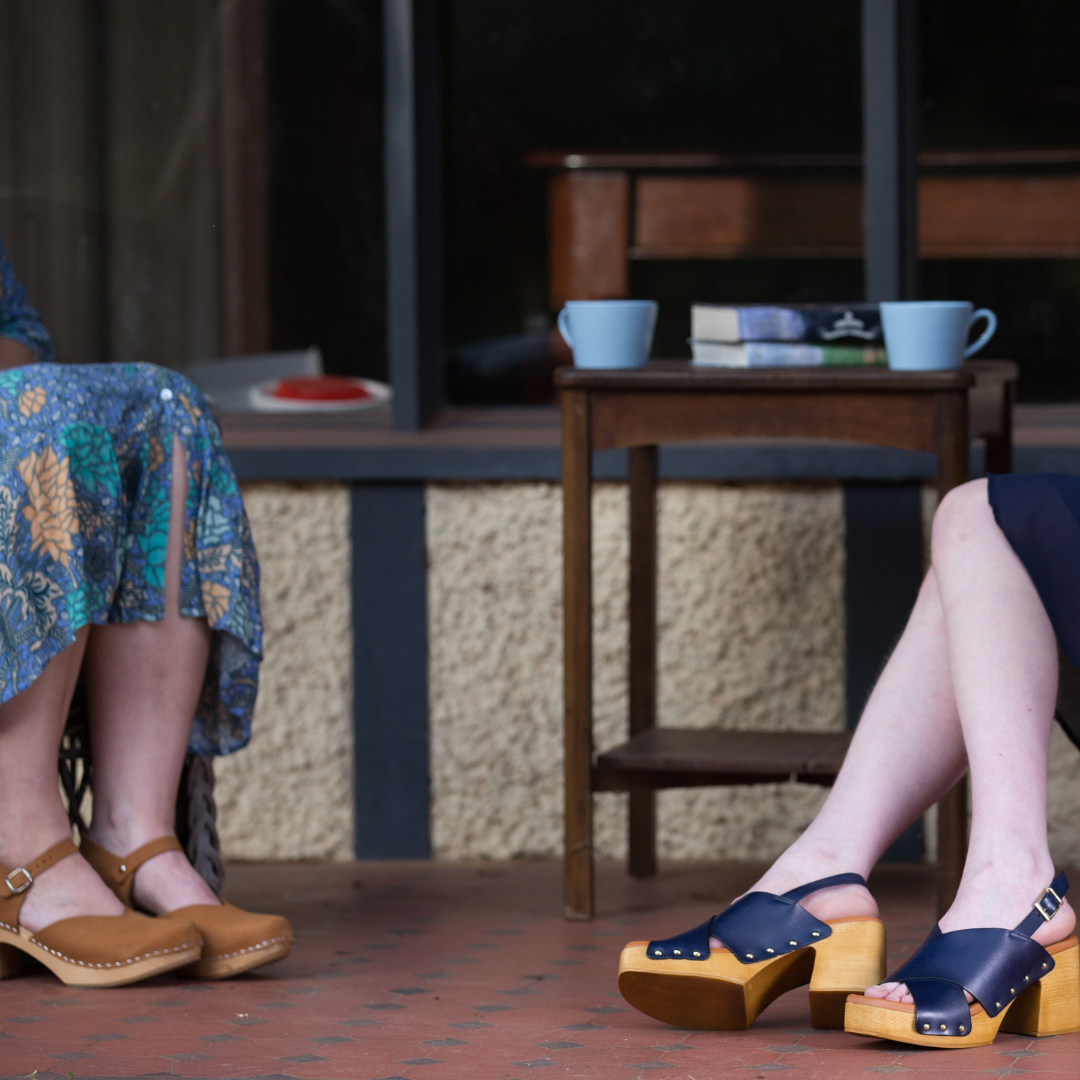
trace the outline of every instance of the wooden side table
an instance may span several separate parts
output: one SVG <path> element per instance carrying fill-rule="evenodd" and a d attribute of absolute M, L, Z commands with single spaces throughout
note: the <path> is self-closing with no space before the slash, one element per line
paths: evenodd
<path fill-rule="evenodd" d="M 829 785 L 839 769 L 849 736 L 840 734 L 691 731 L 656 727 L 657 444 L 722 437 L 785 437 L 842 440 L 937 453 L 939 497 L 967 479 L 970 437 L 985 437 L 990 471 L 1009 472 L 1011 453 L 1011 406 L 1017 366 L 1006 361 L 982 361 L 955 372 L 901 373 L 884 370 L 800 369 L 760 370 L 696 369 L 684 362 L 656 362 L 638 371 L 592 371 L 562 367 L 555 376 L 562 403 L 564 530 L 565 764 L 565 843 L 564 912 L 568 919 L 591 919 L 594 906 L 592 795 L 600 790 L 630 791 L 630 871 L 642 877 L 655 871 L 655 790 L 705 784 L 771 782 L 791 776 Z M 592 450 L 621 447 L 630 450 L 629 742 L 593 761 L 591 504 Z M 967 782 L 963 780 L 939 803 L 939 909 L 945 910 L 958 885 L 966 847 Z"/>

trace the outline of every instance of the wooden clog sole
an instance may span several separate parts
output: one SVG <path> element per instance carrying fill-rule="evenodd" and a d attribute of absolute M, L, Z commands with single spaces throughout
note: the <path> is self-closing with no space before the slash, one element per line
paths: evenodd
<path fill-rule="evenodd" d="M 202 948 L 199 944 L 183 947 L 177 947 L 170 951 L 155 951 L 151 954 L 113 963 L 92 964 L 60 956 L 36 942 L 30 930 L 20 927 L 18 934 L 0 926 L 0 980 L 19 973 L 21 965 L 16 952 L 30 957 L 45 966 L 65 984 L 70 986 L 103 988 L 121 986 L 178 969 L 198 959 Z"/>
<path fill-rule="evenodd" d="M 853 989 L 861 990 L 883 977 L 884 928 L 878 919 L 853 918 L 832 922 L 833 938 L 779 957 L 748 964 L 741 963 L 726 949 L 712 949 L 707 960 L 655 960 L 647 957 L 647 942 L 630 942 L 622 952 L 617 985 L 626 1002 L 647 1015 L 677 1027 L 705 1030 L 745 1030 L 773 1000 L 790 990 L 810 982 L 811 1022 L 814 1027 L 837 1029 L 843 1026 L 845 1001 Z"/>
<path fill-rule="evenodd" d="M 1080 1030 L 1080 945 L 1076 936 L 1070 936 L 1061 942 L 1045 947 L 1055 958 L 1055 967 L 1048 975 L 1022 993 L 994 1017 L 990 1017 L 978 1003 L 971 1004 L 971 1033 L 962 1036 L 930 1035 L 918 1031 L 915 1026 L 915 1004 L 866 997 L 860 994 L 847 997 L 843 1027 L 848 1033 L 941 1049 L 969 1049 L 988 1045 L 993 1042 L 999 1030 L 1035 1037 L 1063 1034 Z"/>
<path fill-rule="evenodd" d="M 229 956 L 201 959 L 185 967 L 179 974 L 187 977 L 210 980 L 224 979 L 234 976 L 288 956 L 291 950 L 291 941 L 276 941 L 264 946 L 259 945 L 239 951 Z"/>

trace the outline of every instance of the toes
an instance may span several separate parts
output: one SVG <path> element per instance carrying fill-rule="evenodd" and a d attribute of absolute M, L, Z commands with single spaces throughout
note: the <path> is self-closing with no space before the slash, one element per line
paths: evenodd
<path fill-rule="evenodd" d="M 900 984 L 893 982 L 884 983 L 869 987 L 864 992 L 864 996 L 872 998 L 884 998 Z"/>
<path fill-rule="evenodd" d="M 723 948 L 722 943 L 716 937 L 710 936 L 709 941 L 709 945 L 710 949 L 718 949 Z"/>
<path fill-rule="evenodd" d="M 904 1003 L 912 1003 L 913 1000 L 907 989 L 906 984 L 894 984 L 894 988 L 886 996 L 886 1000 Z"/>

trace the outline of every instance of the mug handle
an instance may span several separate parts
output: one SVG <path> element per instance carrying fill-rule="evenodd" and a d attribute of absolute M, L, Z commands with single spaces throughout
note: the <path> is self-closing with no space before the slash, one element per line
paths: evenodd
<path fill-rule="evenodd" d="M 996 331 L 997 325 L 997 319 L 995 313 L 989 309 L 982 308 L 977 310 L 973 313 L 969 322 L 969 330 L 979 318 L 985 318 L 987 322 L 987 327 L 981 336 L 964 350 L 963 355 L 965 359 L 971 357 L 983 347 L 992 337 Z"/>
<path fill-rule="evenodd" d="M 569 311 L 565 306 L 559 312 L 557 319 L 557 324 L 560 334 L 567 345 L 573 350 L 574 347 L 569 327 Z"/>

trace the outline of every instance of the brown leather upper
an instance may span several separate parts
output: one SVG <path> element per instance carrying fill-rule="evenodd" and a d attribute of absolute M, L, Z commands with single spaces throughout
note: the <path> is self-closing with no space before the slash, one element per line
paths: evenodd
<path fill-rule="evenodd" d="M 168 913 L 169 917 L 188 920 L 196 926 L 204 942 L 202 955 L 204 960 L 222 959 L 247 951 L 266 947 L 279 942 L 293 942 L 293 933 L 290 923 L 282 916 L 252 913 L 241 910 L 224 901 L 219 905 L 191 905 Z"/>
<path fill-rule="evenodd" d="M 17 932 L 19 915 L 27 891 L 37 876 L 56 863 L 69 856 L 77 853 L 78 849 L 69 837 L 54 845 L 41 855 L 24 866 L 10 868 L 0 863 L 0 920 L 7 928 Z"/>
<path fill-rule="evenodd" d="M 23 867 L 11 868 L 0 865 L 0 922 L 7 930 L 39 945 L 61 959 L 83 967 L 116 968 L 150 958 L 201 946 L 200 935 L 192 923 L 182 918 L 151 918 L 129 910 L 118 916 L 78 916 L 57 921 L 36 932 L 20 929 L 18 918 L 26 894 L 39 874 L 79 850 L 68 837 Z"/>
<path fill-rule="evenodd" d="M 61 920 L 33 934 L 31 939 L 62 958 L 84 966 L 116 967 L 155 956 L 181 951 L 201 944 L 201 937 L 191 922 L 182 918 L 153 918 L 128 909 L 120 916 L 81 916 Z"/>
<path fill-rule="evenodd" d="M 131 896 L 135 873 L 141 865 L 158 854 L 172 850 L 184 851 L 176 836 L 165 836 L 149 842 L 127 855 L 119 857 L 86 837 L 82 837 L 80 851 L 90 864 L 126 907 L 132 907 Z"/>
<path fill-rule="evenodd" d="M 293 932 L 287 920 L 280 916 L 249 913 L 222 901 L 221 904 L 197 904 L 172 911 L 158 918 L 183 920 L 194 925 L 204 942 L 202 956 L 204 960 L 216 960 L 264 948 L 271 944 L 293 941 Z M 123 903 L 130 908 L 134 875 L 138 868 L 151 858 L 164 851 L 183 849 L 175 837 L 168 836 L 149 842 L 126 856 L 117 856 L 86 838 L 82 840 L 82 852 L 93 867 Z"/>

